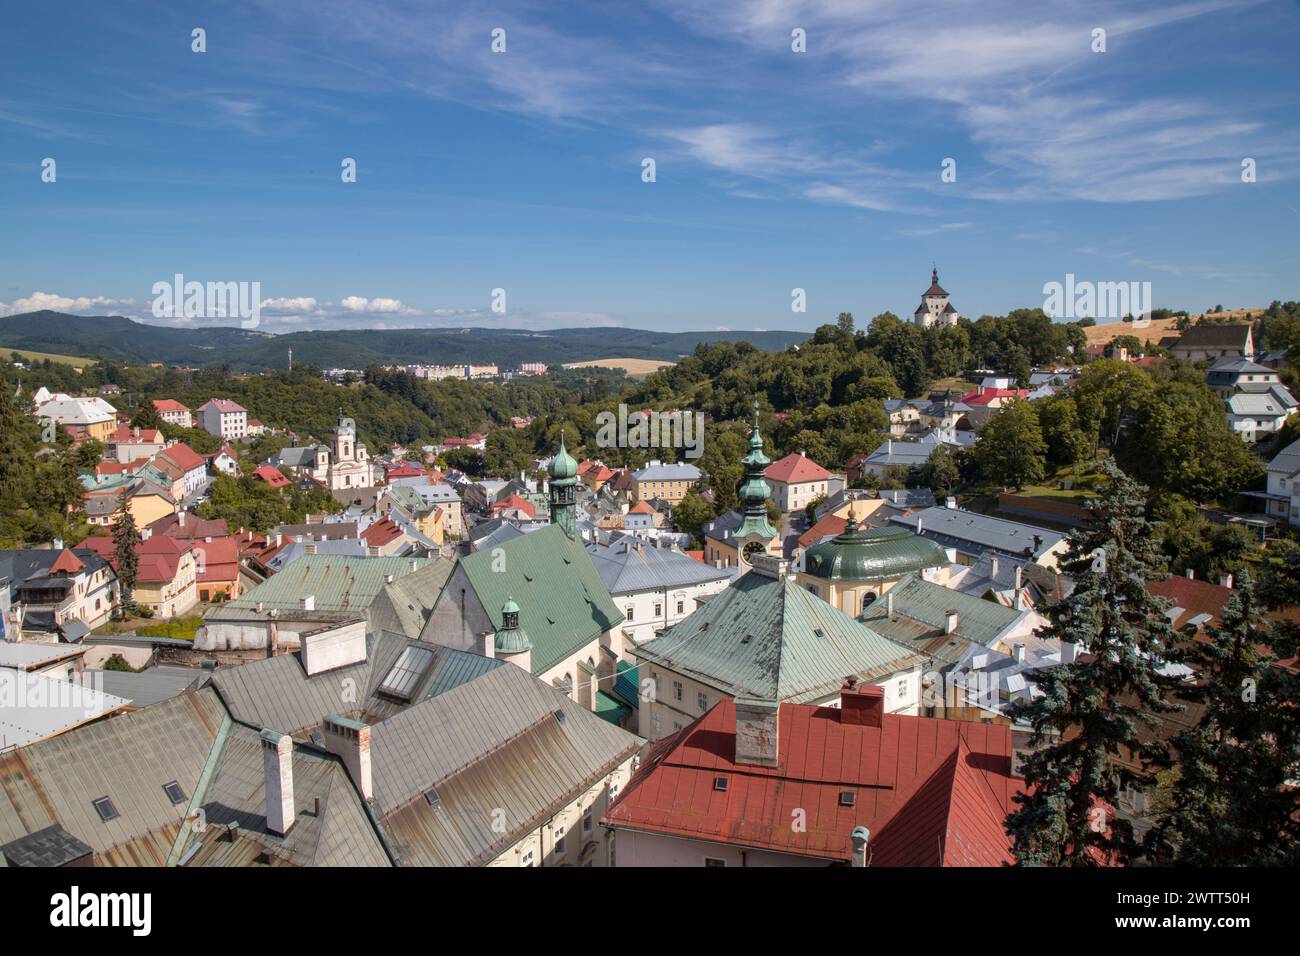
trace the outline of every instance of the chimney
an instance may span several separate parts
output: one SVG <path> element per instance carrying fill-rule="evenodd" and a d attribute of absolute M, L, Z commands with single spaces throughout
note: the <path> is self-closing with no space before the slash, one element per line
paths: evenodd
<path fill-rule="evenodd" d="M 1232 589 L 1234 584 L 1234 576 L 1228 572 L 1224 574 L 1220 575 L 1219 582 L 1220 586 L 1227 589 Z"/>
<path fill-rule="evenodd" d="M 1023 588 L 1023 567 L 1019 565 L 1015 566 L 1014 581 L 1014 587 L 1017 594 Z"/>
<path fill-rule="evenodd" d="M 738 697 L 735 702 L 736 725 L 735 730 L 735 763 L 772 767 L 778 766 L 778 723 L 779 701 L 748 697 Z"/>
<path fill-rule="evenodd" d="M 840 693 L 841 712 L 840 720 L 843 725 L 881 727 L 883 723 L 884 709 L 884 689 L 880 686 L 861 683 L 858 677 L 850 675 L 845 680 Z"/>
<path fill-rule="evenodd" d="M 300 609 L 306 611 L 314 611 L 314 594 L 310 594 L 300 597 Z"/>
<path fill-rule="evenodd" d="M 295 820 L 295 807 L 292 774 L 292 756 L 293 744 L 291 736 L 268 729 L 263 729 L 261 736 L 264 758 L 267 830 L 282 836 L 288 833 Z"/>
<path fill-rule="evenodd" d="M 917 521 L 916 533 L 918 536 L 922 535 L 923 529 L 923 520 L 918 514 Z"/>
<path fill-rule="evenodd" d="M 178 526 L 183 528 L 185 525 L 187 511 L 182 510 L 178 512 Z"/>
<path fill-rule="evenodd" d="M 999 570 L 999 559 L 996 554 L 992 554 L 990 558 L 990 577 L 995 580 L 996 580 Z M 1017 588 L 1019 584 L 1017 580 Z"/>
<path fill-rule="evenodd" d="M 331 714 L 324 719 L 322 736 L 326 749 L 340 757 L 363 799 L 367 801 L 373 799 L 373 780 L 371 766 L 371 727 L 362 722 Z"/>
<path fill-rule="evenodd" d="M 1078 651 L 1078 645 L 1070 642 L 1061 642 L 1061 660 L 1062 664 L 1068 664 L 1072 663 L 1076 660 Z"/>
<path fill-rule="evenodd" d="M 256 604 L 256 612 L 261 614 L 264 610 L 264 602 L 258 601 Z"/>
<path fill-rule="evenodd" d="M 1188 580 L 1193 580 L 1195 576 L 1195 572 L 1194 569 L 1189 567 L 1185 571 L 1185 575 Z"/>
<path fill-rule="evenodd" d="M 1025 657 L 1025 645 L 1022 643 L 1016 643 L 1012 645 L 1012 655 L 1017 663 L 1024 663 Z"/>
<path fill-rule="evenodd" d="M 413 573 L 418 569 L 418 563 L 415 559 L 411 559 L 409 563 L 409 571 Z"/>
<path fill-rule="evenodd" d="M 958 627 L 959 619 L 959 613 L 954 609 L 949 609 L 945 614 L 945 633 L 950 634 L 954 633 Z"/>
<path fill-rule="evenodd" d="M 856 826 L 851 833 L 852 858 L 851 867 L 866 867 L 868 863 L 868 851 L 870 832 L 866 826 Z"/>
<path fill-rule="evenodd" d="M 384 578 L 385 584 L 389 585 L 393 584 L 394 580 L 394 576 L 391 574 L 386 574 Z"/>

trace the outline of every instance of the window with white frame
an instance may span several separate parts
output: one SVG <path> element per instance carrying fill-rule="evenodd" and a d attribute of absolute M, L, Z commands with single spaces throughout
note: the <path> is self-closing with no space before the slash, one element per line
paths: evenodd
<path fill-rule="evenodd" d="M 520 867 L 533 867 L 535 858 L 533 849 L 530 849 L 524 852 L 520 860 Z"/>
<path fill-rule="evenodd" d="M 908 698 L 908 682 L 906 678 L 899 680 L 897 686 L 897 696 L 903 699 Z"/>
<path fill-rule="evenodd" d="M 679 681 L 674 681 L 673 683 L 674 699 L 679 702 L 683 700 L 684 691 L 683 684 Z"/>
<path fill-rule="evenodd" d="M 565 835 L 566 831 L 563 825 L 555 826 L 554 835 L 554 851 L 557 856 L 563 856 L 565 853 Z"/>

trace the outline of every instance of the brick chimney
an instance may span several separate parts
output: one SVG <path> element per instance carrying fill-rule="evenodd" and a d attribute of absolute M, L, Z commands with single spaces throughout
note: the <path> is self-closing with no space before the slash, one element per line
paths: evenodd
<path fill-rule="evenodd" d="M 879 727 L 883 726 L 884 706 L 884 689 L 880 686 L 861 683 L 856 676 L 849 676 L 845 680 L 840 693 L 840 720 L 842 724 L 860 726 Z"/>
<path fill-rule="evenodd" d="M 293 742 L 290 736 L 266 728 L 261 734 L 264 759 L 267 829 L 271 832 L 282 836 L 288 833 L 296 818 L 292 773 L 292 758 Z"/>
<path fill-rule="evenodd" d="M 779 733 L 778 720 L 779 702 L 760 698 L 740 697 L 735 700 L 736 727 L 735 732 L 735 763 L 773 767 L 777 766 Z"/>
<path fill-rule="evenodd" d="M 362 722 L 331 714 L 324 719 L 322 736 L 326 749 L 340 757 L 363 799 L 368 800 L 373 799 L 373 780 L 371 766 L 371 728 Z"/>

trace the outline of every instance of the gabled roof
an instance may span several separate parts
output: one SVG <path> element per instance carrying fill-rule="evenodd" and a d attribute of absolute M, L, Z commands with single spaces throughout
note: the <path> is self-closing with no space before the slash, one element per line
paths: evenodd
<path fill-rule="evenodd" d="M 611 544 L 592 543 L 587 545 L 587 550 L 599 575 L 611 595 L 622 595 L 650 589 L 670 589 L 726 579 L 731 576 L 731 569 L 718 569 L 710 567 L 674 549 L 650 546 L 640 541 L 625 539 Z"/>
<path fill-rule="evenodd" d="M 1251 330 L 1251 325 L 1205 324 L 1199 324 L 1186 329 L 1173 348 L 1235 348 L 1244 350 L 1246 342 Z"/>
<path fill-rule="evenodd" d="M 252 477 L 263 481 L 273 488 L 280 488 L 289 484 L 289 480 L 276 468 L 270 465 L 263 465 L 253 471 Z"/>
<path fill-rule="evenodd" d="M 696 466 L 686 463 L 662 463 L 648 465 L 632 473 L 632 477 L 638 482 L 657 481 L 697 481 L 701 476 L 701 472 Z"/>
<path fill-rule="evenodd" d="M 608 826 L 774 851 L 846 864 L 851 859 L 851 834 L 856 826 L 868 827 L 870 866 L 1000 866 L 1012 863 L 1011 842 L 1002 826 L 1024 781 L 1011 775 L 1011 738 L 1008 726 L 886 714 L 880 727 L 844 723 L 841 709 L 781 703 L 778 714 L 778 765 L 773 768 L 735 762 L 735 702 L 725 697 L 700 720 L 657 745 L 603 819 Z M 803 828 L 790 826 L 797 810 L 803 810 Z M 728 779 L 725 791 L 713 786 L 719 776 Z M 852 794 L 852 804 L 845 807 L 844 793 Z"/>
<path fill-rule="evenodd" d="M 459 562 L 494 628 L 502 627 L 501 608 L 511 596 L 521 608 L 520 622 L 533 642 L 531 661 L 533 674 L 541 674 L 623 621 L 587 551 L 556 525 L 547 525 L 532 532 L 461 558 Z"/>
<path fill-rule="evenodd" d="M 362 533 L 362 537 L 370 547 L 382 547 L 401 537 L 404 533 L 404 529 L 389 517 L 385 517 L 371 523 L 369 527 Z"/>
<path fill-rule="evenodd" d="M 384 721 L 372 730 L 372 761 L 375 783 L 374 807 L 403 864 L 415 866 L 456 866 L 484 864 L 500 854 L 637 752 L 642 740 L 595 715 L 515 666 L 506 665 Z M 486 813 L 484 808 L 500 808 L 501 814 Z M 436 793 L 437 807 L 425 795 Z M 493 823 L 505 820 L 504 832 Z"/>
<path fill-rule="evenodd" d="M 1288 476 L 1300 472 L 1300 438 L 1281 449 L 1270 461 L 1267 468 L 1268 472 L 1277 472 Z"/>
<path fill-rule="evenodd" d="M 428 564 L 429 560 L 403 557 L 367 557 L 324 555 L 304 555 L 234 601 L 210 608 L 204 615 L 208 620 L 231 621 L 267 621 L 272 610 L 287 619 L 328 621 L 364 617 L 386 584 L 386 576 L 401 577 Z M 302 611 L 301 598 L 306 595 L 314 596 L 314 611 Z M 256 610 L 260 602 L 264 610 Z"/>
<path fill-rule="evenodd" d="M 189 407 L 178 401 L 173 399 L 156 399 L 152 400 L 153 407 L 159 412 L 186 412 L 190 411 Z"/>
<path fill-rule="evenodd" d="M 223 414 L 230 413 L 246 412 L 245 408 L 232 400 L 217 398 L 212 398 L 199 407 L 197 411 L 203 411 L 212 408 Z"/>
<path fill-rule="evenodd" d="M 989 646 L 1021 619 L 1025 612 L 930 582 L 916 575 L 909 575 L 864 610 L 862 618 L 866 624 L 885 636 L 920 654 L 946 659 L 947 654 L 933 654 L 928 645 L 935 639 L 945 635 L 947 613 L 954 609 L 958 614 L 955 631 L 947 636 L 949 640 Z M 892 616 L 887 608 L 892 603 Z"/>
<path fill-rule="evenodd" d="M 920 520 L 923 535 L 935 537 L 942 544 L 949 540 L 997 550 L 1010 554 L 1023 554 L 1028 548 L 1036 558 L 1057 545 L 1065 536 L 1060 532 L 956 508 L 934 507 L 902 515 L 891 516 L 890 521 L 914 529 Z"/>
<path fill-rule="evenodd" d="M 792 453 L 768 466 L 764 472 L 766 478 L 786 484 L 794 484 L 827 480 L 832 474 L 823 467 L 802 453 Z"/>
<path fill-rule="evenodd" d="M 786 578 L 777 579 L 751 570 L 682 621 L 634 650 L 635 656 L 714 687 L 730 695 L 799 702 L 820 700 L 834 693 L 850 673 L 869 680 L 912 667 L 922 660 Z"/>

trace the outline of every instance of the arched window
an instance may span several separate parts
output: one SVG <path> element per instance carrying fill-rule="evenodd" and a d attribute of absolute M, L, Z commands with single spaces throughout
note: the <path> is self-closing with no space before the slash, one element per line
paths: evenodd
<path fill-rule="evenodd" d="M 863 613 L 877 598 L 875 592 L 868 591 L 864 593 L 861 606 Z"/>

